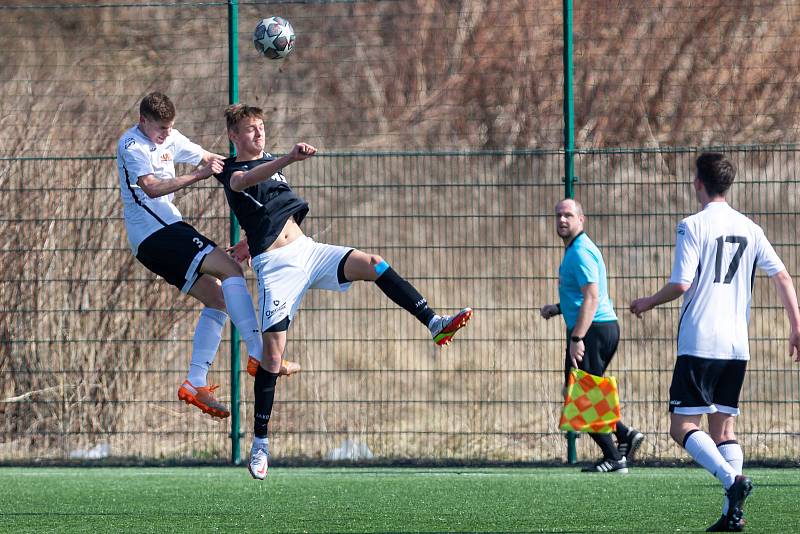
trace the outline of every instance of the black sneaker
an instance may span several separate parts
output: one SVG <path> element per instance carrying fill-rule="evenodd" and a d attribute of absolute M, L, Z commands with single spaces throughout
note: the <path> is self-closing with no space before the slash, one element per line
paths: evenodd
<path fill-rule="evenodd" d="M 581 472 L 602 473 L 616 473 L 623 474 L 628 473 L 627 462 L 625 457 L 623 457 L 619 460 L 603 459 L 590 466 L 583 468 Z"/>
<path fill-rule="evenodd" d="M 746 499 L 752 491 L 752 483 L 750 479 L 743 475 L 737 475 L 731 487 L 726 492 L 729 506 L 726 518 L 729 526 L 739 527 L 740 531 L 744 524 L 744 504 Z"/>
<path fill-rule="evenodd" d="M 644 440 L 644 435 L 636 429 L 630 428 L 625 440 L 619 443 L 617 447 L 620 455 L 624 457 L 628 460 L 633 461 L 636 453 Z"/>
<path fill-rule="evenodd" d="M 744 528 L 744 519 L 740 520 L 738 523 L 734 524 L 729 523 L 727 515 L 722 515 L 718 521 L 706 529 L 706 532 L 741 532 Z"/>

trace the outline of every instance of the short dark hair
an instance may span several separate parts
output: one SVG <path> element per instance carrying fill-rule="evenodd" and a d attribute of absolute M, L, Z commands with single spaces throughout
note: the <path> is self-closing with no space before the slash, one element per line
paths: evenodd
<path fill-rule="evenodd" d="M 234 104 L 227 107 L 224 113 L 226 120 L 227 131 L 231 131 L 235 129 L 240 121 L 246 118 L 264 119 L 263 110 L 260 108 L 243 104 Z"/>
<path fill-rule="evenodd" d="M 167 95 L 159 92 L 151 92 L 143 98 L 140 104 L 140 115 L 146 118 L 157 121 L 170 121 L 174 120 L 176 114 L 174 105 Z"/>
<path fill-rule="evenodd" d="M 709 195 L 715 196 L 724 195 L 733 183 L 735 178 L 736 172 L 735 166 L 721 153 L 711 152 L 702 153 L 696 160 L 697 174 L 698 179 L 700 179 Z"/>

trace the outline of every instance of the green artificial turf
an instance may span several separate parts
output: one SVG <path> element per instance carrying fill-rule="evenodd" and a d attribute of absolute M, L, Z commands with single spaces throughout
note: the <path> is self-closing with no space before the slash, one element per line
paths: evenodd
<path fill-rule="evenodd" d="M 576 468 L 466 468 L 462 469 L 358 468 L 272 468 L 265 482 L 252 481 L 245 468 L 212 467 L 160 468 L 15 468 L 0 468 L 0 532 L 500 532 L 701 532 L 719 517 L 723 490 L 706 471 L 696 468 L 632 468 L 628 475 L 583 474 Z M 800 495 L 800 473 L 795 469 L 748 469 L 756 487 L 746 505 L 747 532 L 800 532 L 796 501 Z"/>

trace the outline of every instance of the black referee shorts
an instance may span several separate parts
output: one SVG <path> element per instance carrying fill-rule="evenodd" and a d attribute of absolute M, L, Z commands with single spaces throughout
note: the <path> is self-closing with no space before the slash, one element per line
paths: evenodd
<path fill-rule="evenodd" d="M 584 337 L 585 352 L 582 361 L 578 363 L 578 368 L 593 375 L 602 376 L 616 353 L 619 341 L 620 333 L 619 325 L 617 321 L 609 322 L 593 322 Z M 565 351 L 565 385 L 567 384 L 572 366 L 569 350 L 570 338 L 573 331 L 567 330 L 567 347 Z"/>

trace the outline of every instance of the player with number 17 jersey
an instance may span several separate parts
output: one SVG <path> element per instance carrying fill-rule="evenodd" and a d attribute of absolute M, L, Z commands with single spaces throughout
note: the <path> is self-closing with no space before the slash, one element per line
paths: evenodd
<path fill-rule="evenodd" d="M 678 226 L 674 263 L 670 281 L 654 294 L 633 300 L 628 309 L 638 317 L 653 308 L 684 296 L 678 328 L 678 354 L 669 390 L 670 437 L 700 465 L 717 479 L 725 490 L 721 516 L 706 532 L 741 531 L 744 527 L 744 503 L 753 488 L 752 480 L 743 474 L 744 452 L 735 434 L 735 419 L 740 413 L 739 404 L 750 353 L 748 343 L 748 325 L 756 268 L 767 274 L 783 306 L 791 328 L 788 338 L 789 356 L 800 362 L 800 312 L 792 279 L 759 226 L 727 204 L 724 197 L 736 178 L 736 167 L 723 153 L 704 152 L 695 159 L 696 172 L 692 183 L 696 200 L 702 207 L 701 211 L 681 221 Z M 704 417 L 708 420 L 708 431 L 700 427 Z"/>
<path fill-rule="evenodd" d="M 676 250 L 670 284 L 692 284 L 685 294 L 679 322 L 677 354 L 719 360 L 749 360 L 748 328 L 751 298 L 756 268 L 761 269 L 770 277 L 786 269 L 759 226 L 724 202 L 710 202 L 702 211 L 684 219 L 678 224 Z"/>

